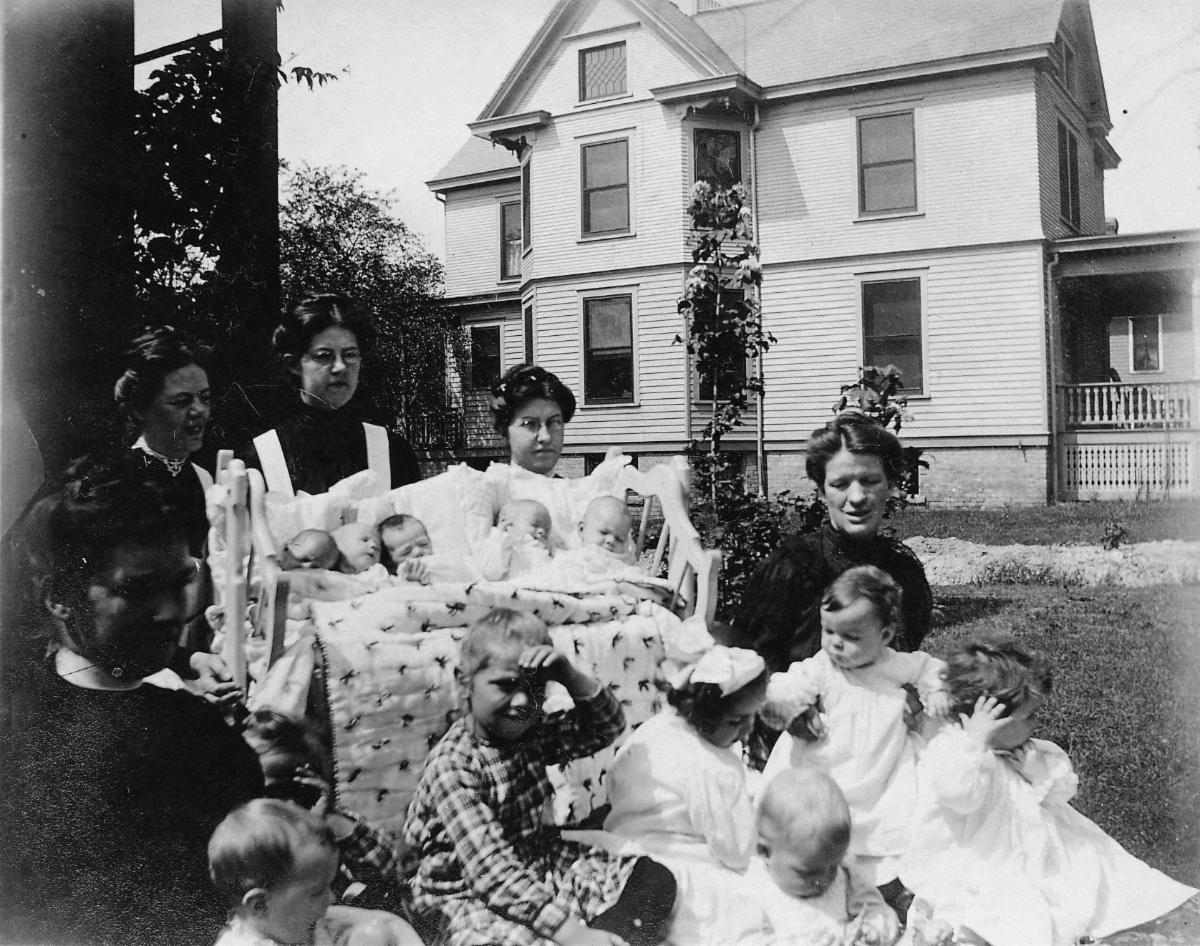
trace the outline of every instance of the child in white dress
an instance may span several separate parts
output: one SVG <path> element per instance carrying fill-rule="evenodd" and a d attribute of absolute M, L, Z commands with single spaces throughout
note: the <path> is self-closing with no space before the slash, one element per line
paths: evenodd
<path fill-rule="evenodd" d="M 611 811 L 605 822 L 606 846 L 622 852 L 647 854 L 670 868 L 677 879 L 676 909 L 667 942 L 695 946 L 725 946 L 762 916 L 738 884 L 750 861 L 754 840 L 754 811 L 740 748 L 764 699 L 767 674 L 763 659 L 750 650 L 715 646 L 676 675 L 667 696 L 669 707 L 643 723 L 623 744 L 607 774 Z"/>
<path fill-rule="evenodd" d="M 501 580 L 514 578 L 543 566 L 551 561 L 552 551 L 550 541 L 552 529 L 550 513 L 546 506 L 536 500 L 526 499 L 508 500 L 501 508 L 495 527 L 475 555 L 481 573 L 486 580 Z"/>
<path fill-rule="evenodd" d="M 1054 743 L 1032 738 L 1037 713 L 1050 691 L 1050 672 L 1042 660 L 1012 642 L 969 642 L 949 658 L 945 684 L 959 725 L 949 726 L 931 740 L 918 766 L 919 798 L 913 817 L 912 842 L 901 863 L 901 880 L 917 894 L 907 919 L 914 942 L 989 944 L 993 946 L 1062 946 L 1091 940 L 1156 919 L 1183 903 L 1197 892 L 1142 863 L 1069 804 L 1079 783 L 1067 754 Z"/>
<path fill-rule="evenodd" d="M 322 817 L 293 803 L 276 799 L 256 799 L 234 810 L 216 828 L 208 847 L 210 874 L 219 892 L 225 895 L 231 907 L 229 922 L 217 940 L 217 946 L 419 946 L 422 942 L 410 925 L 391 913 L 334 905 L 330 886 L 338 870 L 338 856 L 333 831 Z"/>
<path fill-rule="evenodd" d="M 746 877 L 766 911 L 766 928 L 738 937 L 738 941 L 747 946 L 892 946 L 899 934 L 899 920 L 871 882 L 847 856 L 852 820 L 843 794 L 829 776 L 813 768 L 783 770 L 767 783 L 760 801 L 757 822 L 757 856 L 752 860 Z"/>
<path fill-rule="evenodd" d="M 941 681 L 943 662 L 923 652 L 899 653 L 888 646 L 902 623 L 901 589 L 889 575 L 874 566 L 859 566 L 845 571 L 827 590 L 821 604 L 822 650 L 812 658 L 794 663 L 786 672 L 772 675 L 762 716 L 770 725 L 787 729 L 776 743 L 764 770 L 764 780 L 789 767 L 810 765 L 828 773 L 846 796 L 852 818 L 851 852 L 879 887 L 896 880 L 898 857 L 905 849 L 916 790 L 916 760 L 924 740 L 906 725 L 907 685 L 915 685 L 926 711 L 933 717 L 945 716 L 947 704 Z"/>

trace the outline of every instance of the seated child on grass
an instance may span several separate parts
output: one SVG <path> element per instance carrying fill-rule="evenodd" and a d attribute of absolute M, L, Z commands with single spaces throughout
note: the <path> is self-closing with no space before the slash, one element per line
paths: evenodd
<path fill-rule="evenodd" d="M 747 878 L 766 914 L 769 929 L 739 938 L 739 942 L 764 946 L 888 946 L 899 936 L 899 921 L 894 911 L 888 907 L 868 877 L 861 875 L 853 861 L 846 861 L 851 832 L 851 813 L 842 792 L 827 774 L 810 767 L 784 770 L 766 783 L 757 813 L 757 857 L 750 863 Z"/>
<path fill-rule="evenodd" d="M 769 724 L 789 729 L 777 741 L 764 770 L 764 781 L 787 768 L 808 764 L 828 773 L 846 796 L 852 818 L 850 850 L 879 886 L 891 885 L 883 895 L 897 900 L 904 895 L 897 878 L 897 858 L 905 851 L 916 790 L 916 760 L 924 740 L 905 725 L 906 685 L 916 685 L 925 708 L 934 716 L 945 716 L 947 704 L 941 681 L 943 662 L 923 652 L 903 653 L 888 647 L 902 623 L 901 589 L 889 575 L 871 565 L 849 568 L 830 585 L 821 603 L 822 650 L 812 658 L 793 663 L 786 672 L 772 675 L 762 716 Z"/>
<path fill-rule="evenodd" d="M 612 743 L 625 727 L 620 705 L 609 690 L 579 671 L 551 644 L 545 624 L 530 614 L 497 609 L 473 625 L 464 640 L 458 674 L 467 710 L 428 754 L 404 827 L 405 840 L 420 854 L 420 866 L 414 883 L 415 907 L 440 919 L 448 946 L 544 946 L 548 944 L 657 944 L 675 899 L 675 884 L 669 870 L 647 858 L 612 857 L 599 850 L 563 840 L 555 826 L 544 821 L 552 790 L 545 766 L 587 756 Z M 575 702 L 571 709 L 547 714 L 541 709 L 548 681 L 561 683 Z"/>
<path fill-rule="evenodd" d="M 389 912 L 334 906 L 331 886 L 338 869 L 338 855 L 332 830 L 323 818 L 289 801 L 260 797 L 234 810 L 216 827 L 208 847 L 210 874 L 216 887 L 230 905 L 229 921 L 217 941 L 218 946 L 334 946 L 421 946 L 421 941 L 410 925 Z"/>
<path fill-rule="evenodd" d="M 553 553 L 550 543 L 552 526 L 550 514 L 546 506 L 535 499 L 508 500 L 501 508 L 496 525 L 475 556 L 482 576 L 488 580 L 501 580 L 514 578 L 543 566 L 549 562 Z"/>
<path fill-rule="evenodd" d="M 1163 916 L 1198 892 L 1175 881 L 1129 854 L 1100 828 L 1070 805 L 1079 784 L 1068 755 L 1057 744 L 1032 737 L 1039 712 L 1051 692 L 1051 673 L 1043 660 L 1013 641 L 965 642 L 949 658 L 945 682 L 956 721 L 931 739 L 918 766 L 919 796 L 912 818 L 912 842 L 901 862 L 900 877 L 916 896 L 907 918 L 913 942 L 989 944 L 993 946 L 1058 946 L 1093 941 Z"/>
<path fill-rule="evenodd" d="M 251 712 L 242 735 L 258 755 L 268 796 L 291 801 L 324 817 L 334 834 L 346 879 L 339 887 L 339 891 L 352 883 L 359 887 L 342 895 L 359 905 L 380 907 L 408 917 L 411 906 L 411 892 L 408 879 L 416 870 L 416 858 L 398 838 L 374 828 L 358 815 L 333 803 L 333 773 L 328 752 L 307 720 L 297 720 L 270 710 Z"/>

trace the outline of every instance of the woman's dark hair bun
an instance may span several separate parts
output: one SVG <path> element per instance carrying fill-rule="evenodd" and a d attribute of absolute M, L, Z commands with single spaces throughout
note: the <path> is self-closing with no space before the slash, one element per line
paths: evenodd
<path fill-rule="evenodd" d="M 576 400 L 574 394 L 556 375 L 537 365 L 523 363 L 512 367 L 492 385 L 490 409 L 493 416 L 494 428 L 501 436 L 505 436 L 515 414 L 530 401 L 540 399 L 552 401 L 557 404 L 562 412 L 564 422 L 570 422 L 576 410 Z"/>

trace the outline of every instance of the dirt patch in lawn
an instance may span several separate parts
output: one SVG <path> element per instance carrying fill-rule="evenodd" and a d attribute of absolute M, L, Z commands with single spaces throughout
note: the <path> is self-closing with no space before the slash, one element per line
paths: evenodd
<path fill-rule="evenodd" d="M 1023 584 L 1144 587 L 1154 585 L 1200 584 L 1200 542 L 1166 541 L 1133 544 L 1109 551 L 1095 546 L 1073 545 L 982 545 L 957 539 L 914 536 L 904 541 L 921 559 L 932 585 Z"/>

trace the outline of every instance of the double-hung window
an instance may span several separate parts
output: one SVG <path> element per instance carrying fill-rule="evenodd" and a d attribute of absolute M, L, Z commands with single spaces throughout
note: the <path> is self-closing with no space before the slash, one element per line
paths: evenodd
<path fill-rule="evenodd" d="M 472 325 L 470 329 L 471 357 L 471 369 L 470 376 L 471 388 L 477 390 L 488 390 L 499 378 L 502 372 L 501 339 L 501 327 L 497 325 Z"/>
<path fill-rule="evenodd" d="M 879 366 L 894 365 L 901 370 L 904 390 L 910 393 L 924 393 L 924 378 L 922 326 L 922 281 L 920 277 L 862 281 L 863 364 Z"/>
<path fill-rule="evenodd" d="M 584 376 L 585 404 L 630 403 L 634 402 L 634 373 L 632 311 L 632 294 L 618 294 L 586 297 L 583 301 L 584 357 Z"/>
<path fill-rule="evenodd" d="M 630 229 L 629 138 L 581 145 L 581 196 L 582 234 L 586 236 L 627 233 Z"/>
<path fill-rule="evenodd" d="M 857 119 L 859 212 L 863 215 L 917 210 L 916 152 L 915 143 L 914 113 L 910 110 L 891 114 L 862 116 Z"/>
<path fill-rule="evenodd" d="M 1060 215 L 1063 220 L 1078 228 L 1080 221 L 1080 202 L 1079 179 L 1078 146 L 1077 138 L 1071 133 L 1063 122 L 1059 121 L 1057 126 L 1058 138 L 1058 156 Z"/>
<path fill-rule="evenodd" d="M 741 134 L 736 131 L 702 128 L 696 128 L 693 135 L 694 181 L 706 181 L 715 187 L 728 188 L 741 181 Z"/>
<path fill-rule="evenodd" d="M 1130 317 L 1131 361 L 1132 372 L 1161 372 L 1161 321 L 1158 315 Z"/>
<path fill-rule="evenodd" d="M 583 102 L 625 94 L 627 89 L 626 78 L 626 43 L 622 41 L 601 46 L 584 49 L 579 52 L 579 101 Z"/>
<path fill-rule="evenodd" d="M 521 273 L 522 248 L 522 227 L 521 223 L 522 211 L 521 202 L 505 202 L 500 205 L 500 229 L 501 233 L 500 248 L 501 259 L 500 270 L 501 279 L 511 279 L 519 277 Z"/>

